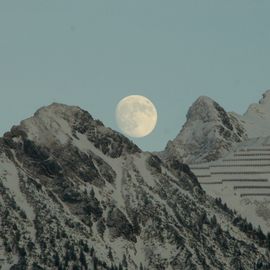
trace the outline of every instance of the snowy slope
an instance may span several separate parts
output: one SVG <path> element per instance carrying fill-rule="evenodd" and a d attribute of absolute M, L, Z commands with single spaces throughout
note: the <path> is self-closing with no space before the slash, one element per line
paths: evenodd
<path fill-rule="evenodd" d="M 190 167 L 197 177 L 204 190 L 209 194 L 215 197 L 221 198 L 232 209 L 236 210 L 250 222 L 256 226 L 260 225 L 265 232 L 269 232 L 270 224 L 270 137 L 251 139 L 234 147 L 233 151 L 228 154 L 223 158 L 213 162 L 190 165 Z"/>
<path fill-rule="evenodd" d="M 269 256 L 266 249 L 267 244 L 255 230 L 251 235 L 241 232 L 239 227 L 233 224 L 236 217 L 229 209 L 225 209 L 212 198 L 205 194 L 194 176 L 185 165 L 173 160 L 165 164 L 157 156 L 144 152 L 122 135 L 106 127 L 98 120 L 94 120 L 89 113 L 78 108 L 59 104 L 53 104 L 37 111 L 33 117 L 27 119 L 4 135 L 0 142 L 0 264 L 3 269 L 15 264 L 14 269 L 148 269 L 239 269 L 240 264 L 246 269 L 269 269 Z"/>

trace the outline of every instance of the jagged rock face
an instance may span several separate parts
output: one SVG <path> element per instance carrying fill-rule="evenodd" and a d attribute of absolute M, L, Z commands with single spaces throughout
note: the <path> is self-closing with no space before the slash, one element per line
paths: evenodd
<path fill-rule="evenodd" d="M 78 108 L 59 104 L 53 104 L 38 111 L 33 117 L 22 122 L 20 126 L 15 127 L 0 140 L 0 266 L 4 269 L 173 269 L 239 269 L 237 265 L 241 265 L 245 269 L 252 269 L 255 263 L 257 269 L 269 269 L 268 258 L 264 253 L 265 249 L 258 247 L 259 239 L 250 239 L 231 223 L 235 218 L 232 212 L 224 210 L 203 192 L 196 178 L 186 165 L 172 159 L 166 165 L 156 156 L 142 151 L 122 135 L 107 128 L 99 121 L 94 120 L 88 113 Z M 214 213 L 218 221 L 212 221 Z"/>
<path fill-rule="evenodd" d="M 215 160 L 220 157 L 230 149 L 235 143 L 240 142 L 246 139 L 247 135 L 239 120 L 233 115 L 226 112 L 219 104 L 207 97 L 200 97 L 190 108 L 187 114 L 187 120 L 178 136 L 173 141 L 169 141 L 164 152 L 160 154 L 163 159 L 175 158 L 186 163 L 192 163 Z"/>

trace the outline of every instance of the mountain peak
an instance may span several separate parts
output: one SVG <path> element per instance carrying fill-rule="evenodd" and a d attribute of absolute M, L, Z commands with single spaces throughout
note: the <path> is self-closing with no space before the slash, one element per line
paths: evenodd
<path fill-rule="evenodd" d="M 255 122 L 263 120 L 261 119 L 266 119 L 266 122 L 269 122 L 270 112 L 270 90 L 268 90 L 264 92 L 261 99 L 260 99 L 258 103 L 254 103 L 249 106 L 248 109 L 244 115 L 246 121 L 250 121 Z M 269 134 L 268 132 L 267 136 Z"/>
<path fill-rule="evenodd" d="M 209 122 L 218 120 L 220 118 L 220 114 L 222 111 L 224 115 L 224 109 L 216 102 L 210 98 L 206 96 L 200 96 L 192 105 L 188 111 L 187 116 L 187 120 L 193 121 L 198 120 L 200 120 L 204 122 Z"/>
<path fill-rule="evenodd" d="M 207 96 L 199 96 L 195 102 L 196 103 L 201 102 L 210 104 L 214 102 L 214 100 Z"/>
<path fill-rule="evenodd" d="M 199 96 L 191 106 L 191 108 L 194 107 L 203 106 L 212 107 L 214 105 L 215 101 L 209 97 L 207 96 L 200 96 L 200 98 Z"/>
<path fill-rule="evenodd" d="M 270 104 L 270 90 L 266 90 L 268 91 L 264 91 L 266 92 L 262 94 L 264 95 L 262 95 L 263 97 L 259 102 L 259 104 Z"/>
<path fill-rule="evenodd" d="M 107 127 L 105 127 L 101 121 L 95 119 L 86 111 L 77 106 L 73 106 L 57 103 L 53 103 L 37 110 L 32 117 L 29 118 L 22 121 L 19 126 L 14 126 L 11 130 L 4 135 L 4 139 L 11 143 L 26 139 L 42 147 L 53 148 L 56 146 L 61 147 L 65 147 L 70 144 L 76 147 L 82 147 L 86 144 L 98 149 L 107 155 L 113 158 L 117 158 L 127 153 L 138 153 L 142 151 L 132 142 L 121 134 Z"/>
<path fill-rule="evenodd" d="M 54 102 L 47 106 L 44 106 L 40 108 L 34 113 L 34 117 L 51 117 L 49 118 L 56 117 L 60 117 L 65 118 L 73 116 L 73 117 L 77 114 L 81 112 L 87 112 L 77 106 L 68 105 Z M 91 119 L 93 119 L 90 115 L 89 113 L 88 113 Z"/>
<path fill-rule="evenodd" d="M 94 120 L 90 114 L 86 111 L 82 110 L 80 107 L 67 105 L 58 103 L 53 103 L 49 105 L 42 107 L 35 112 L 33 116 L 27 119 L 23 120 L 18 128 L 24 131 L 27 135 L 29 139 L 46 145 L 50 142 L 55 143 L 53 142 L 57 141 L 63 144 L 67 143 L 72 136 L 72 131 L 74 125 L 79 122 L 83 122 L 84 124 L 93 122 Z"/>
<path fill-rule="evenodd" d="M 189 163 L 214 160 L 222 155 L 236 142 L 242 141 L 245 136 L 245 131 L 241 127 L 238 120 L 230 114 L 225 111 L 219 104 L 210 98 L 205 96 L 201 96 L 191 106 L 187 114 L 187 120 L 180 132 L 173 141 L 169 142 L 166 147 L 164 157 L 169 158 L 170 156 L 179 158 L 179 160 Z"/>

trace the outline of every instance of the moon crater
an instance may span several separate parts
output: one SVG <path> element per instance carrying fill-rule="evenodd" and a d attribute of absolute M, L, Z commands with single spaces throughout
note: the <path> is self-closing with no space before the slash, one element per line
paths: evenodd
<path fill-rule="evenodd" d="M 133 137 L 143 137 L 149 135 L 154 129 L 156 125 L 157 121 L 157 111 L 154 105 L 150 100 L 143 96 L 137 95 L 132 95 L 124 98 L 118 103 L 116 110 L 116 120 L 119 127 L 126 135 Z"/>

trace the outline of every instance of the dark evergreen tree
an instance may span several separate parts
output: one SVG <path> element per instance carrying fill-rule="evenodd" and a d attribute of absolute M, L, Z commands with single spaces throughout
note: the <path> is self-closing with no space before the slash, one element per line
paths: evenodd
<path fill-rule="evenodd" d="M 53 255 L 54 264 L 57 268 L 60 264 L 60 259 L 58 253 L 57 253 Z"/>
<path fill-rule="evenodd" d="M 113 261 L 113 256 L 111 248 L 109 248 L 109 251 L 108 256 L 111 261 Z"/>
<path fill-rule="evenodd" d="M 215 215 L 214 214 L 210 221 L 211 226 L 214 227 L 217 225 L 217 220 Z"/>
<path fill-rule="evenodd" d="M 95 193 L 93 188 L 91 188 L 90 194 L 90 198 L 93 199 L 95 198 Z"/>
<path fill-rule="evenodd" d="M 71 245 L 70 249 L 69 253 L 70 251 L 70 259 L 74 261 L 78 260 L 77 259 L 77 256 L 75 250 L 74 245 Z"/>
<path fill-rule="evenodd" d="M 93 257 L 94 255 L 94 249 L 95 248 L 91 247 L 90 252 L 90 256 Z"/>
<path fill-rule="evenodd" d="M 85 255 L 82 249 L 80 251 L 80 259 L 79 257 L 80 262 L 83 267 L 87 268 L 87 263 Z"/>

